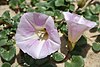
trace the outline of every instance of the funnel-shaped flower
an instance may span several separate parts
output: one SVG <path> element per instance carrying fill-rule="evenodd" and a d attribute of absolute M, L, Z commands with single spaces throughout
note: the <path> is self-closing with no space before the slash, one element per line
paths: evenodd
<path fill-rule="evenodd" d="M 60 40 L 57 30 L 54 25 L 54 21 L 51 16 L 48 16 L 44 14 L 38 13 L 26 13 L 21 17 L 20 22 L 18 26 L 18 28 L 16 32 L 15 39 L 16 39 L 16 43 L 21 50 L 25 53 L 26 53 L 31 56 L 35 59 L 39 59 L 44 58 L 52 53 L 56 51 L 60 48 Z"/>
<path fill-rule="evenodd" d="M 73 47 L 75 44 L 79 39 L 82 35 L 84 31 L 88 30 L 96 26 L 96 23 L 85 19 L 85 18 L 79 15 L 73 13 L 67 12 L 63 12 L 65 20 L 66 20 L 68 27 L 68 38 L 71 43 L 74 44 Z"/>

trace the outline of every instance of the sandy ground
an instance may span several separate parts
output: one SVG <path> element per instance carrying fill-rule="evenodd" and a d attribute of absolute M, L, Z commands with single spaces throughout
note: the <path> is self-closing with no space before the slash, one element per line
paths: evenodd
<path fill-rule="evenodd" d="M 83 50 L 83 54 L 86 52 L 87 53 L 85 59 L 84 57 L 85 62 L 85 66 L 83 67 L 100 67 L 100 52 L 98 53 L 94 53 L 91 48 L 87 51 L 88 46 Z M 89 33 L 88 31 L 86 32 L 85 33 L 86 37 L 90 38 L 88 39 L 88 43 L 91 47 L 93 42 L 93 40 L 97 37 L 92 38 L 90 37 L 98 34 L 100 34 L 100 33 L 96 32 L 97 33 Z M 7 5 L 2 5 L 4 6 L 0 6 L 0 17 L 5 10 L 10 10 L 11 17 L 12 16 L 16 15 L 15 14 L 12 10 L 11 11 Z M 12 67 L 17 67 L 15 66 L 22 67 L 18 65 L 17 61 L 16 59 L 14 64 L 12 64 Z M 62 63 L 58 64 L 57 63 L 57 67 L 64 67 L 64 64 Z M 17 55 L 19 51 L 18 47 L 17 46 L 16 49 L 17 54 L 16 52 Z M 2 63 L 0 60 L 0 67 L 1 67 Z"/>
<path fill-rule="evenodd" d="M 100 67 L 100 52 L 98 53 L 94 53 L 92 49 L 93 48 L 90 48 L 88 52 L 87 53 L 85 60 L 85 67 Z M 91 39 L 88 39 L 88 43 L 91 47 L 93 45 L 92 44 L 97 37 L 91 38 L 91 37 L 99 34 L 100 36 L 100 33 L 96 32 L 97 33 L 92 33 L 86 32 L 85 35 L 89 38 Z"/>

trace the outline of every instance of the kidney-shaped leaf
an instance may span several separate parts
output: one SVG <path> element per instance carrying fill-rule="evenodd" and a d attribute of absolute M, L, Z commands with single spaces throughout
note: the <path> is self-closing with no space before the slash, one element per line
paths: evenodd
<path fill-rule="evenodd" d="M 10 18 L 10 14 L 8 10 L 6 10 L 2 15 L 3 18 Z"/>
<path fill-rule="evenodd" d="M 13 47 L 9 48 L 11 49 L 7 51 L 6 49 L 2 48 L 0 48 L 0 54 L 3 59 L 7 61 L 9 61 L 15 56 L 16 52 L 14 45 Z"/>
<path fill-rule="evenodd" d="M 2 46 L 6 45 L 7 41 L 7 39 L 5 38 L 1 39 L 0 37 L 0 46 Z"/>
<path fill-rule="evenodd" d="M 93 43 L 93 46 L 92 47 L 94 51 L 100 51 L 100 43 Z"/>
<path fill-rule="evenodd" d="M 83 67 L 84 65 L 84 61 L 82 57 L 80 56 L 72 56 L 72 59 L 66 62 L 65 63 L 65 67 Z"/>
<path fill-rule="evenodd" d="M 12 66 L 8 63 L 6 62 L 2 64 L 2 67 L 10 67 Z"/>
<path fill-rule="evenodd" d="M 64 0 L 56 0 L 55 2 L 55 6 L 64 6 Z"/>
<path fill-rule="evenodd" d="M 53 55 L 53 59 L 56 61 L 60 61 L 64 59 L 64 56 L 60 53 L 56 52 L 58 53 L 54 53 Z"/>

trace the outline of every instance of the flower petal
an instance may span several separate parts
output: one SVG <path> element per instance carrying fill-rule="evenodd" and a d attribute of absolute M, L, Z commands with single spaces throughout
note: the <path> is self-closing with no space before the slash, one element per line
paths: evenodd
<path fill-rule="evenodd" d="M 79 15 L 73 13 L 67 12 L 63 12 L 65 20 L 67 21 L 68 29 L 68 36 L 69 40 L 73 43 L 76 43 L 85 31 L 90 29 L 96 26 L 97 24 L 94 22 L 87 20 L 83 17 Z"/>
<path fill-rule="evenodd" d="M 85 30 L 87 30 L 89 27 L 82 25 L 81 26 L 77 24 L 72 23 L 68 23 L 68 39 L 72 42 L 74 43 L 77 42 Z"/>
<path fill-rule="evenodd" d="M 54 26 L 54 22 L 52 18 L 50 17 L 49 17 L 46 22 L 46 29 L 49 35 L 49 39 L 50 39 L 57 43 L 61 44 L 59 35 L 57 30 L 55 26 Z M 51 23 L 52 21 L 53 23 Z"/>
<path fill-rule="evenodd" d="M 57 29 L 55 28 L 53 19 L 51 19 L 53 18 L 44 14 L 38 13 L 26 13 L 21 17 L 20 22 L 17 29 L 15 37 L 16 41 L 16 43 L 21 50 L 25 53 L 26 53 L 31 56 L 35 59 L 40 59 L 45 57 L 56 51 L 60 48 L 60 37 L 58 35 Z M 50 37 L 46 40 L 44 40 L 40 41 L 38 35 L 35 33 L 38 31 L 44 29 L 45 27 L 48 34 L 48 37 Z"/>
<path fill-rule="evenodd" d="M 42 48 L 39 56 L 42 58 L 53 53 L 59 49 L 60 47 L 60 45 L 59 44 L 52 41 L 53 40 L 48 39 L 44 44 Z"/>
<path fill-rule="evenodd" d="M 63 12 L 64 16 L 66 21 L 69 22 L 80 24 L 87 26 L 91 28 L 95 27 L 97 25 L 96 22 L 94 22 L 87 20 L 83 17 L 79 15 L 73 13 L 67 12 Z"/>
<path fill-rule="evenodd" d="M 35 12 L 33 16 L 34 20 L 34 21 L 37 26 L 41 26 L 45 24 L 45 22 L 48 18 L 48 16 L 44 14 L 36 13 Z M 38 17 L 38 21 L 37 19 Z"/>

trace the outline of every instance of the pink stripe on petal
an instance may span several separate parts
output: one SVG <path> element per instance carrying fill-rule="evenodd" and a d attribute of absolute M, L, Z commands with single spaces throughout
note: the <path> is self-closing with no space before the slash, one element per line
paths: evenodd
<path fill-rule="evenodd" d="M 37 44 L 38 42 L 38 40 L 35 40 L 32 39 L 24 41 L 20 42 L 15 41 L 17 42 L 16 43 L 21 50 L 25 53 L 27 53 L 27 51 L 31 48 L 29 47 L 33 45 L 31 44 Z"/>
<path fill-rule="evenodd" d="M 49 49 L 51 49 L 53 48 L 49 47 L 49 45 L 48 40 L 46 41 L 45 42 L 41 49 L 40 56 L 42 58 L 47 56 L 51 54 L 49 51 Z M 54 51 L 55 50 L 53 50 L 53 51 Z"/>
<path fill-rule="evenodd" d="M 44 44 L 42 50 L 41 48 L 40 56 L 44 57 L 45 56 L 49 55 L 53 53 L 59 49 L 60 49 L 60 45 L 59 44 L 52 41 L 53 40 L 48 39 Z"/>
<path fill-rule="evenodd" d="M 55 42 L 59 44 L 61 44 L 59 37 L 59 35 L 56 29 L 53 30 L 48 33 L 49 35 L 49 39 L 50 39 Z"/>
<path fill-rule="evenodd" d="M 44 14 L 36 13 L 34 13 L 33 17 L 36 25 L 39 26 L 40 26 L 44 25 L 46 21 L 48 18 L 48 16 Z M 38 19 L 38 20 L 37 21 L 37 19 Z"/>
<path fill-rule="evenodd" d="M 45 57 L 47 56 L 41 57 L 40 52 L 41 52 L 41 48 L 42 49 L 45 42 L 46 41 L 39 42 L 39 41 L 35 43 L 33 41 L 33 45 L 32 43 L 31 46 L 27 51 L 27 53 L 35 59 L 40 59 Z"/>

